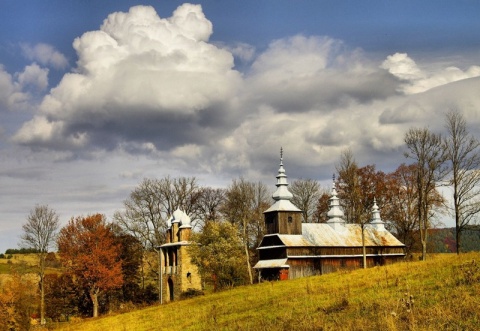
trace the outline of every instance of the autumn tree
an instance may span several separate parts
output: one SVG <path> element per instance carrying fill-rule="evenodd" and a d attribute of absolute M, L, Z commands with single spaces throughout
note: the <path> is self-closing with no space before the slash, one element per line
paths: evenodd
<path fill-rule="evenodd" d="M 299 179 L 294 181 L 289 187 L 290 192 L 293 194 L 292 203 L 296 206 L 302 211 L 303 219 L 303 223 L 318 223 L 318 219 L 315 218 L 318 202 L 323 192 L 319 182 L 315 180 L 311 179 Z"/>
<path fill-rule="evenodd" d="M 416 165 L 411 165 L 401 164 L 396 170 L 387 176 L 387 188 L 390 193 L 383 209 L 383 218 L 387 221 L 387 226 L 396 234 L 397 238 L 405 244 L 407 253 L 411 252 L 416 242 L 415 235 L 418 230 L 418 215 L 416 211 L 417 202 L 416 169 Z"/>
<path fill-rule="evenodd" d="M 190 255 L 192 256 L 192 260 L 198 267 L 203 279 L 207 279 L 211 275 L 215 290 L 223 288 L 228 288 L 236 285 L 245 284 L 249 278 L 244 258 L 244 246 L 240 235 L 236 226 L 229 222 L 221 222 L 207 221 L 201 232 L 193 234 L 192 240 L 199 244 L 189 246 Z"/>
<path fill-rule="evenodd" d="M 107 223 L 104 216 L 100 214 L 96 214 L 85 217 L 72 218 L 66 226 L 61 229 L 57 242 L 61 260 L 63 265 L 68 273 L 74 276 L 76 282 L 88 291 L 89 296 L 93 305 L 93 317 L 98 317 L 99 299 L 99 295 L 109 290 L 121 287 L 123 283 L 122 270 L 122 262 L 120 259 L 120 247 L 116 242 L 113 232 Z"/>
<path fill-rule="evenodd" d="M 475 218 L 480 211 L 480 190 L 479 186 L 480 182 L 480 142 L 472 135 L 467 130 L 467 125 L 462 113 L 452 110 L 446 114 L 445 125 L 447 132 L 444 142 L 448 162 L 451 170 L 450 177 L 448 181 L 453 190 L 453 209 L 455 221 L 456 235 L 456 251 L 459 255 L 461 248 L 461 234 L 465 229 Z"/>
<path fill-rule="evenodd" d="M 0 280 L 0 330 L 6 330 L 10 331 L 15 330 L 31 330 L 31 317 L 36 309 L 34 302 L 36 301 L 38 296 L 37 287 L 37 280 L 30 275 L 14 272 L 9 275 L 11 276 L 1 279 Z"/>
<path fill-rule="evenodd" d="M 115 241 L 120 249 L 120 258 L 122 262 L 122 267 L 123 283 L 121 289 L 121 296 L 123 301 L 137 303 L 149 301 L 145 294 L 145 284 L 142 283 L 143 279 L 138 271 L 141 269 L 143 261 L 143 248 L 139 240 L 132 235 L 124 231 L 121 227 L 116 224 L 111 224 L 110 226 L 114 234 Z"/>
<path fill-rule="evenodd" d="M 263 213 L 268 207 L 270 199 L 266 186 L 260 182 L 250 182 L 240 177 L 240 179 L 234 179 L 226 191 L 224 203 L 221 210 L 226 220 L 235 225 L 239 231 L 243 243 L 245 259 L 249 276 L 250 283 L 253 283 L 253 277 L 251 255 L 251 250 L 254 250 L 259 244 L 265 232 L 265 227 Z"/>
<path fill-rule="evenodd" d="M 46 298 L 45 296 L 46 304 L 46 312 L 48 317 L 55 321 L 67 321 L 70 317 L 74 316 L 78 313 L 78 309 L 80 297 L 79 289 L 75 284 L 72 275 L 67 273 L 59 274 L 54 273 L 46 275 Z"/>
<path fill-rule="evenodd" d="M 405 157 L 412 159 L 416 167 L 415 174 L 416 180 L 417 204 L 416 209 L 419 226 L 420 238 L 422 246 L 422 260 L 426 259 L 428 236 L 428 231 L 431 227 L 432 218 L 434 214 L 434 206 L 439 203 L 435 194 L 437 184 L 443 180 L 447 172 L 447 168 L 445 167 L 446 155 L 441 135 L 433 133 L 427 128 L 411 128 L 406 134 L 404 139 L 407 149 L 405 153 Z"/>
<path fill-rule="evenodd" d="M 320 196 L 317 202 L 314 218 L 318 223 L 324 223 L 328 221 L 328 217 L 327 214 L 329 210 L 330 193 L 326 190 L 320 195 Z"/>
<path fill-rule="evenodd" d="M 336 165 L 336 169 L 339 176 L 337 177 L 338 182 L 339 196 L 344 212 L 345 218 L 347 223 L 355 223 L 361 212 L 360 204 L 361 196 L 360 198 L 361 193 L 358 181 L 357 172 L 359 167 L 358 166 L 351 150 L 347 149 L 342 151 L 339 163 Z"/>
<path fill-rule="evenodd" d="M 387 193 L 385 183 L 385 174 L 381 171 L 377 171 L 374 165 L 369 165 L 359 168 L 350 150 L 347 150 L 342 153 L 340 161 L 336 168 L 339 174 L 337 183 L 338 191 L 338 195 L 345 212 L 347 222 L 352 223 L 359 224 L 362 231 L 363 265 L 366 268 L 365 225 L 369 223 L 372 215 L 371 212 L 375 199 L 381 207 L 383 204 Z"/>
<path fill-rule="evenodd" d="M 59 217 L 57 213 L 46 205 L 37 205 L 30 213 L 27 217 L 27 221 L 23 226 L 23 233 L 21 237 L 21 245 L 26 247 L 35 249 L 38 259 L 38 269 L 40 296 L 40 318 L 41 324 L 45 324 L 45 278 L 46 260 L 48 251 L 55 242 L 59 226 Z"/>

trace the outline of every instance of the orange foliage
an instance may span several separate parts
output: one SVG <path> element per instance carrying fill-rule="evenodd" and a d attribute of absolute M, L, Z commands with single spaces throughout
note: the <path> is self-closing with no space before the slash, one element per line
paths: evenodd
<path fill-rule="evenodd" d="M 58 239 L 58 246 L 62 263 L 81 285 L 88 289 L 94 308 L 94 316 L 98 316 L 98 295 L 100 292 L 121 287 L 123 283 L 122 267 L 122 263 L 120 259 L 120 246 L 116 243 L 114 235 L 110 228 L 107 224 L 103 215 L 98 214 L 85 217 L 78 217 L 69 221 L 68 225 L 61 230 Z"/>

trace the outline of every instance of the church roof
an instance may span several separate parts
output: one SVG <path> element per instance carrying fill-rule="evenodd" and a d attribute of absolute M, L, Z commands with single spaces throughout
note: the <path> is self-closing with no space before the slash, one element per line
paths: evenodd
<path fill-rule="evenodd" d="M 361 227 L 357 224 L 344 224 L 344 231 L 338 231 L 328 223 L 302 223 L 302 235 L 295 235 L 273 234 L 268 236 L 277 236 L 281 241 L 285 247 L 362 247 Z M 378 231 L 373 225 L 365 225 L 365 246 L 380 246 L 403 247 L 404 245 L 388 231 Z M 272 247 L 268 245 L 263 245 L 263 239 L 259 249 Z"/>
<path fill-rule="evenodd" d="M 274 268 L 289 268 L 289 266 L 287 263 L 287 258 L 283 258 L 285 259 L 280 259 L 264 260 L 258 261 L 258 262 L 254 267 L 255 269 Z"/>

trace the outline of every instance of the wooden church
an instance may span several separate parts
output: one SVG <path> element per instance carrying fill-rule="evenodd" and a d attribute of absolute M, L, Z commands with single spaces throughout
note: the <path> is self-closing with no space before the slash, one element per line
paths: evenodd
<path fill-rule="evenodd" d="M 280 166 L 277 177 L 277 188 L 273 195 L 274 204 L 264 212 L 264 216 L 267 233 L 263 238 L 258 248 L 259 254 L 259 261 L 254 267 L 258 272 L 259 280 L 284 280 L 329 273 L 342 269 L 353 269 L 363 267 L 362 228 L 357 224 L 346 224 L 344 220 L 344 214 L 340 206 L 334 184 L 329 202 L 328 221 L 324 223 L 302 223 L 302 211 L 291 202 L 293 195 L 288 189 L 287 178 L 283 164 L 283 156 L 281 151 Z M 405 246 L 388 231 L 384 228 L 384 223 L 381 219 L 378 207 L 375 202 L 372 212 L 373 216 L 371 222 L 364 227 L 367 266 L 385 265 L 404 259 L 405 255 Z"/>

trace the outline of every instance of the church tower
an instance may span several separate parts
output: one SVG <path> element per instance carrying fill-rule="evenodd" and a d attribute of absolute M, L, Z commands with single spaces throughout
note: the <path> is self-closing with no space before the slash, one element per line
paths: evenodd
<path fill-rule="evenodd" d="M 267 234 L 277 234 L 302 235 L 302 211 L 298 208 L 290 201 L 293 197 L 292 193 L 288 189 L 288 185 L 287 178 L 283 164 L 283 150 L 281 147 L 280 154 L 280 167 L 278 171 L 276 189 L 272 196 L 275 202 L 271 207 L 264 212 L 265 223 L 266 225 Z"/>
<path fill-rule="evenodd" d="M 201 278 L 197 266 L 193 264 L 189 253 L 188 246 L 196 244 L 190 240 L 192 226 L 190 217 L 183 211 L 177 209 L 167 223 L 166 243 L 159 247 L 162 257 L 162 265 L 161 269 L 162 277 L 160 281 L 161 285 L 161 302 L 168 302 L 176 300 L 189 291 L 202 291 L 202 285 Z"/>

